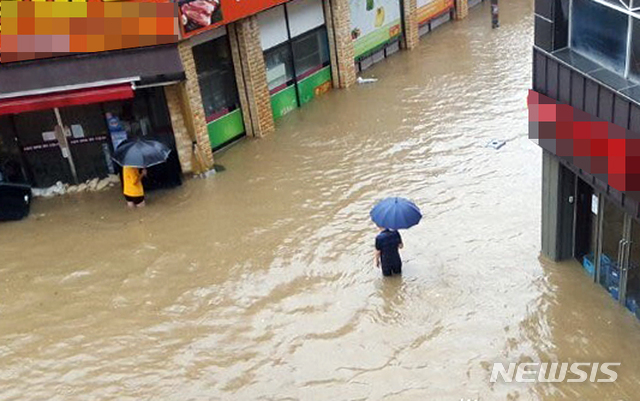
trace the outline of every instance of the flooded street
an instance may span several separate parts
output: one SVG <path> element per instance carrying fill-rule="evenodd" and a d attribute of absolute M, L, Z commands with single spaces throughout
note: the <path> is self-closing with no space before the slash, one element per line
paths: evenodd
<path fill-rule="evenodd" d="M 209 178 L 189 180 L 178 190 L 152 192 L 146 210 L 127 211 L 117 190 L 37 201 L 27 221 L 0 224 L 0 400 L 538 400 L 637 400 L 640 389 L 640 324 L 584 273 L 577 262 L 554 264 L 539 257 L 541 150 L 527 138 L 526 94 L 531 85 L 533 1 L 517 0 L 500 4 L 501 28 L 492 31 L 488 2 L 471 10 L 469 19 L 444 25 L 421 40 L 416 50 L 395 55 L 364 73 L 380 80 L 343 91 L 335 90 L 280 120 L 276 132 L 261 140 L 244 140 L 215 157 L 227 170 Z M 421 224 L 404 232 L 403 277 L 385 280 L 373 264 L 373 242 L 377 231 L 368 216 L 369 209 L 381 198 L 396 195 L 413 199 L 425 213 Z M 494 361 L 621 362 L 616 383 L 491 384 L 489 379 Z M 484 146 L 494 138 L 507 141 L 499 151 Z"/>

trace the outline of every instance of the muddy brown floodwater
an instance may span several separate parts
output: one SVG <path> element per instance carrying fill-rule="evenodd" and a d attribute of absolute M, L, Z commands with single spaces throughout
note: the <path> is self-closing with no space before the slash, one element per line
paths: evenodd
<path fill-rule="evenodd" d="M 151 193 L 146 210 L 127 211 L 117 190 L 38 201 L 29 220 L 0 225 L 0 400 L 457 400 L 639 400 L 640 386 L 640 324 L 586 277 L 577 263 L 552 264 L 539 257 L 541 150 L 527 138 L 526 94 L 531 80 L 532 1 L 515 0 L 501 4 L 501 28 L 491 31 L 488 3 L 472 9 L 468 20 L 445 25 L 422 40 L 417 50 L 396 55 L 365 73 L 379 82 L 329 94 L 282 119 L 276 133 L 261 140 L 245 140 L 216 157 L 227 170 L 205 180 L 190 180 L 177 190 Z M 376 201 L 391 194 L 412 197 L 424 210 L 424 223 L 404 233 L 404 276 L 385 280 L 371 262 L 375 231 L 367 212 Z M 489 377 L 493 361 L 565 361 L 622 362 L 617 383 L 490 384 Z M 508 141 L 499 151 L 484 146 L 494 137 Z"/>

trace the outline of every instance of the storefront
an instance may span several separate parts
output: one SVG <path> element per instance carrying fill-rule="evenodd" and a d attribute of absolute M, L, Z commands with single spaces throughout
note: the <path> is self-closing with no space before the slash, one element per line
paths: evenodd
<path fill-rule="evenodd" d="M 362 71 L 394 53 L 400 49 L 400 41 L 402 33 L 401 10 L 400 0 L 350 0 L 351 22 L 351 34 L 354 45 L 354 52 L 357 71 Z"/>
<path fill-rule="evenodd" d="M 431 31 L 451 19 L 451 14 L 454 8 L 454 4 L 453 0 L 417 0 L 417 9 L 419 29 L 419 33 L 421 36 Z"/>
<path fill-rule="evenodd" d="M 610 188 L 599 187 L 593 177 L 579 171 L 573 172 L 563 166 L 564 183 L 569 186 L 574 185 L 568 201 L 575 202 L 573 232 L 573 257 L 580 262 L 585 272 L 617 301 L 640 318 L 640 221 L 635 217 L 634 207 L 629 207 L 629 200 L 626 207 L 621 204 L 622 194 Z"/>
<path fill-rule="evenodd" d="M 230 45 L 225 27 L 221 27 L 213 31 L 205 33 L 194 39 L 195 44 L 192 48 L 205 115 L 210 142 L 213 149 L 218 149 L 244 136 L 245 130 L 236 81 Z"/>
<path fill-rule="evenodd" d="M 142 137 L 160 140 L 174 150 L 167 163 L 151 169 L 146 184 L 148 189 L 180 184 L 180 166 L 175 149 L 175 141 L 163 86 L 175 83 L 184 77 L 182 67 L 175 46 L 144 50 L 126 51 L 90 56 L 69 57 L 3 67 L 0 77 L 1 90 L 0 99 L 0 168 L 6 181 L 27 183 L 35 187 L 46 188 L 60 182 L 68 184 L 79 184 L 95 178 L 102 178 L 118 172 L 118 166 L 111 161 L 114 148 L 122 141 L 128 138 Z M 23 90 L 11 91 L 16 84 Z M 142 66 L 149 61 L 156 64 Z"/>
<path fill-rule="evenodd" d="M 257 16 L 260 27 L 261 41 L 266 66 L 268 86 L 271 96 L 271 103 L 275 120 L 331 89 L 331 73 L 329 49 L 322 0 L 295 0 L 289 3 L 264 11 Z"/>

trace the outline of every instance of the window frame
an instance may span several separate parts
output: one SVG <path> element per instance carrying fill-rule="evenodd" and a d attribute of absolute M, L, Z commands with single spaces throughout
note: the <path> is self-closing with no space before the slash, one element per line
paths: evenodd
<path fill-rule="evenodd" d="M 620 0 L 618 5 L 605 0 L 586 0 L 608 8 L 627 16 L 627 37 L 625 45 L 625 51 L 624 70 L 622 77 L 628 80 L 636 81 L 640 82 L 640 72 L 634 77 L 631 71 L 631 65 L 633 33 L 633 19 L 640 21 L 640 7 L 635 7 L 627 6 Z M 587 58 L 601 65 L 598 61 L 594 60 L 592 56 L 581 52 L 573 47 L 573 32 L 574 8 L 575 4 L 574 0 L 570 0 L 569 15 L 568 38 L 568 47 Z M 640 33 L 636 39 L 640 41 Z M 603 68 L 610 69 L 604 65 Z M 630 5 L 633 3 L 630 0 Z"/>

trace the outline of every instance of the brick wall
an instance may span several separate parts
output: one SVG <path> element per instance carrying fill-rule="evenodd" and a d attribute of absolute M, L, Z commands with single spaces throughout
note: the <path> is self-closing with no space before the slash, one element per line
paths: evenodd
<path fill-rule="evenodd" d="M 191 133 L 190 137 L 194 138 L 197 143 L 200 154 L 204 160 L 205 168 L 209 169 L 213 167 L 213 156 L 207 128 L 196 68 L 190 41 L 184 41 L 178 45 L 179 52 L 183 65 L 186 77 L 183 89 L 178 97 L 182 105 L 184 124 Z"/>
<path fill-rule="evenodd" d="M 351 21 L 349 0 L 325 0 L 324 2 L 326 21 L 331 58 L 331 62 L 333 78 L 333 86 L 337 88 L 346 88 L 354 84 L 356 79 L 356 74 L 354 60 L 354 48 L 351 36 Z"/>
<path fill-rule="evenodd" d="M 454 15 L 456 20 L 460 20 L 466 18 L 468 15 L 468 0 L 455 0 L 455 13 Z"/>
<path fill-rule="evenodd" d="M 170 85 L 165 87 L 165 94 L 170 116 L 176 144 L 177 152 L 183 173 L 194 173 L 192 159 L 193 159 L 192 142 L 183 114 L 183 109 L 181 97 L 181 86 L 185 84 L 181 83 L 176 85 Z"/>
<path fill-rule="evenodd" d="M 400 0 L 403 2 L 404 14 L 403 16 L 404 20 L 404 37 L 403 44 L 404 48 L 410 50 L 415 48 L 419 43 L 419 27 L 417 11 L 417 0 Z"/>
<path fill-rule="evenodd" d="M 259 137 L 275 130 L 275 128 L 267 79 L 265 62 L 260 40 L 260 31 L 256 15 L 232 23 L 226 26 L 231 46 L 237 83 L 240 96 L 242 109 L 245 120 L 245 125 L 248 135 Z"/>

